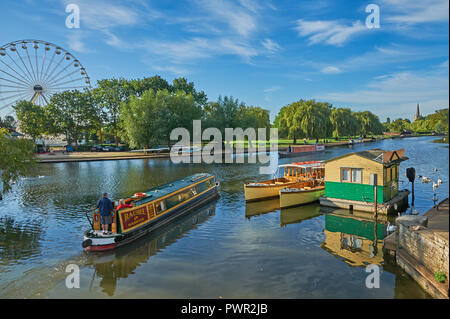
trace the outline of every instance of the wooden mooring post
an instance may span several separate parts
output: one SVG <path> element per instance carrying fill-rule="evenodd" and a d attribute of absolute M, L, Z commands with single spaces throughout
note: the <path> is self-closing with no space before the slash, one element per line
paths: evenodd
<path fill-rule="evenodd" d="M 370 179 L 371 177 L 371 183 L 374 187 L 374 217 L 377 218 L 377 174 L 371 174 Z"/>

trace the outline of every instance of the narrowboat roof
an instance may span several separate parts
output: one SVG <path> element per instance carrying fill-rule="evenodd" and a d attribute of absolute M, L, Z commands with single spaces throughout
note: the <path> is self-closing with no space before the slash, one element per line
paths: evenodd
<path fill-rule="evenodd" d="M 140 205 L 157 199 L 186 187 L 202 180 L 204 180 L 214 175 L 207 173 L 199 173 L 192 175 L 176 181 L 155 187 L 145 192 L 147 196 L 139 200 L 135 201 L 135 205 Z"/>
<path fill-rule="evenodd" d="M 370 160 L 387 166 L 395 163 L 399 163 L 408 159 L 408 157 L 404 156 L 404 149 L 402 149 L 391 151 L 387 151 L 380 149 L 373 149 L 369 150 L 349 153 L 330 159 L 325 161 L 326 163 L 341 159 L 351 155 L 357 155 L 366 158 Z"/>

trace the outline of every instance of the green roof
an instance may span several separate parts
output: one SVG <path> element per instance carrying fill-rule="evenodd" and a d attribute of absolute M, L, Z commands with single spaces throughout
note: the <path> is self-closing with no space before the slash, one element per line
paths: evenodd
<path fill-rule="evenodd" d="M 206 173 L 198 173 L 193 175 L 185 177 L 185 178 L 153 188 L 145 192 L 148 196 L 144 198 L 135 202 L 137 206 L 157 199 L 186 187 L 202 180 L 205 180 L 213 175 Z"/>

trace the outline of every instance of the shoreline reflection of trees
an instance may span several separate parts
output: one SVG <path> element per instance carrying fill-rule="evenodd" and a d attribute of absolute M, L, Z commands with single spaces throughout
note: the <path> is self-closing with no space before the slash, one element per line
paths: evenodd
<path fill-rule="evenodd" d="M 98 253 L 90 255 L 88 260 L 87 265 L 93 265 L 94 269 L 94 273 L 90 285 L 90 291 L 96 276 L 101 278 L 99 285 L 103 288 L 103 292 L 110 296 L 114 295 L 116 288 L 118 279 L 122 278 L 126 278 L 130 275 L 142 264 L 146 263 L 150 257 L 156 254 L 161 250 L 171 245 L 190 231 L 196 228 L 197 225 L 205 223 L 210 218 L 215 215 L 216 204 L 214 203 L 203 208 L 190 213 L 168 224 L 131 244 L 119 248 L 112 252 Z"/>

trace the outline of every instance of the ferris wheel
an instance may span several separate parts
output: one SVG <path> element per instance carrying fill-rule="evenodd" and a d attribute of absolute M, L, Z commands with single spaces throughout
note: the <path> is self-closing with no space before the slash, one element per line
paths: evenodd
<path fill-rule="evenodd" d="M 0 47 L 0 116 L 5 115 L 11 115 L 14 111 L 13 107 L 16 102 L 22 100 L 26 100 L 38 105 L 45 105 L 49 103 L 51 96 L 55 93 L 67 90 L 85 90 L 91 88 L 90 78 L 87 74 L 86 70 L 79 61 L 71 53 L 56 45 L 48 42 L 37 40 L 18 40 Z"/>

